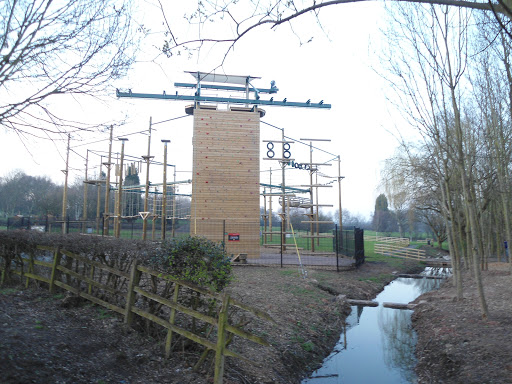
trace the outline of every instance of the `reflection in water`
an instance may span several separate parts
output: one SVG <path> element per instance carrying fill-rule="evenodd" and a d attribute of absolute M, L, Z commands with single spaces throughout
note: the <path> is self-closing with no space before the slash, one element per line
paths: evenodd
<path fill-rule="evenodd" d="M 411 326 L 410 316 L 412 311 L 406 310 L 393 310 L 391 311 L 380 311 L 378 315 L 378 322 L 381 333 L 384 363 L 389 367 L 398 371 L 405 382 L 411 383 L 415 381 L 414 368 L 416 361 L 414 353 L 414 348 L 416 341 L 416 336 Z"/>
<path fill-rule="evenodd" d="M 380 307 L 371 307 L 353 306 L 351 314 L 347 319 L 346 331 L 342 334 L 338 343 L 331 354 L 324 362 L 322 367 L 313 373 L 312 378 L 303 380 L 302 384 L 381 383 L 416 383 L 414 368 L 416 363 L 414 352 L 416 337 L 412 329 L 410 316 L 412 311 Z M 422 294 L 439 287 L 441 280 L 435 279 L 420 279 L 398 278 L 386 287 L 376 299 L 380 304 L 384 302 L 409 303 Z M 425 273 L 439 275 L 440 271 L 427 269 Z"/>

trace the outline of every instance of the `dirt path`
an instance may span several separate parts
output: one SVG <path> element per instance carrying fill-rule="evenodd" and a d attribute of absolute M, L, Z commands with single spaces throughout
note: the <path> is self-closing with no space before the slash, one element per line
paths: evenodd
<path fill-rule="evenodd" d="M 45 290 L 28 290 L 2 289 L 0 296 L 0 382 L 5 384 L 16 383 L 176 383 L 204 383 L 203 377 L 189 373 L 186 381 L 182 381 L 181 372 L 187 368 L 181 359 L 176 359 L 168 363 L 164 361 L 159 346 L 123 324 L 120 319 L 111 312 L 98 307 L 83 303 L 76 307 L 64 309 L 62 295 L 51 295 Z"/>
<path fill-rule="evenodd" d="M 455 292 L 450 278 L 440 290 L 427 293 L 416 300 L 427 300 L 426 304 L 420 305 L 415 311 L 413 317 L 413 325 L 418 336 L 417 353 L 418 360 L 417 371 L 420 383 L 512 383 L 512 280 L 508 265 L 503 263 L 491 263 L 488 271 L 482 272 L 490 317 L 487 321 L 482 319 L 475 281 L 467 271 L 463 279 L 464 297 L 463 301 L 455 301 Z"/>

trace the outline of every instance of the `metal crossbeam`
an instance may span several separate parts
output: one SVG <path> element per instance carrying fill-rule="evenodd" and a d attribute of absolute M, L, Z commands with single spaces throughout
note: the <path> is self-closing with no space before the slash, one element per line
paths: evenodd
<path fill-rule="evenodd" d="M 303 189 L 291 187 L 285 186 L 285 189 L 288 190 L 301 192 L 305 193 L 309 193 L 310 192 L 309 189 Z M 260 183 L 260 186 L 267 187 L 283 189 L 281 185 L 274 185 L 262 183 Z"/>
<path fill-rule="evenodd" d="M 137 98 L 154 99 L 177 100 L 200 102 L 229 103 L 236 104 L 263 105 L 292 107 L 313 108 L 330 109 L 332 104 L 324 104 L 322 100 L 318 103 L 311 103 L 309 99 L 307 102 L 289 102 L 286 98 L 280 102 L 272 98 L 269 100 L 237 98 L 209 97 L 211 96 L 199 96 L 179 95 L 176 91 L 176 95 L 168 95 L 164 92 L 161 94 L 134 93 L 130 91 L 126 92 L 122 92 L 117 89 L 116 92 L 116 96 L 120 98 Z"/>
<path fill-rule="evenodd" d="M 245 92 L 248 90 L 251 92 L 273 94 L 278 92 L 278 88 L 261 89 L 259 88 L 256 90 L 250 87 L 248 89 L 245 87 L 219 85 L 201 84 L 199 89 L 208 89 L 223 90 L 232 91 Z M 187 83 L 174 83 L 174 87 L 187 88 L 197 88 L 197 84 Z"/>

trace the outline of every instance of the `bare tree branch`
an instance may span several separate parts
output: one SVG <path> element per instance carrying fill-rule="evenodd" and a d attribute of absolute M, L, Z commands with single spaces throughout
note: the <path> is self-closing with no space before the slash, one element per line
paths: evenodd
<path fill-rule="evenodd" d="M 124 75 L 134 60 L 136 42 L 131 26 L 131 0 L 70 0 L 63 2 L 57 2 L 50 0 L 7 0 L 0 3 L 0 125 L 9 130 L 27 132 L 31 127 L 50 133 L 57 133 L 90 128 L 87 124 L 63 119 L 52 112 L 51 101 L 62 95 L 90 95 L 94 97 L 105 92 L 111 81 Z"/>
<path fill-rule="evenodd" d="M 358 2 L 366 2 L 370 0 L 331 0 L 327 1 L 305 0 L 301 2 L 301 6 L 297 6 L 297 1 L 281 0 L 255 1 L 250 0 L 240 1 L 218 1 L 204 0 L 199 3 L 197 10 L 188 17 L 189 22 L 205 25 L 206 21 L 217 22 L 227 24 L 232 23 L 233 34 L 216 37 L 211 34 L 203 37 L 201 32 L 197 38 L 188 39 L 184 41 L 178 42 L 175 33 L 171 30 L 171 26 L 167 23 L 168 32 L 173 39 L 164 42 L 163 52 L 168 56 L 172 56 L 176 52 L 181 53 L 181 48 L 188 51 L 199 50 L 207 44 L 219 44 L 226 45 L 224 57 L 221 64 L 225 61 L 227 55 L 232 51 L 239 40 L 252 31 L 266 26 L 273 29 L 284 24 L 290 25 L 294 21 L 308 14 L 312 14 L 323 31 L 322 25 L 319 19 L 320 11 L 327 7 Z M 494 4 L 491 0 L 483 2 L 460 0 L 391 0 L 395 2 L 404 2 L 452 6 L 486 11 L 490 11 L 509 19 L 512 14 L 502 0 Z M 163 14 L 165 19 L 165 10 L 161 8 Z"/>

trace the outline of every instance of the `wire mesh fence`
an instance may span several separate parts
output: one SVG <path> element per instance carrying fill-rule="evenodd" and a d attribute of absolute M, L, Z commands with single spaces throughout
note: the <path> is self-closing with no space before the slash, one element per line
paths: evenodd
<path fill-rule="evenodd" d="M 189 218 L 169 219 L 164 224 L 160 218 L 148 217 L 144 226 L 144 219 L 131 217 L 119 221 L 119 237 L 129 239 L 144 239 L 154 241 L 169 240 L 185 235 L 202 236 L 222 245 L 229 256 L 235 260 L 242 253 L 249 264 L 260 264 L 278 266 L 308 266 L 339 270 L 364 264 L 364 230 L 357 228 L 345 228 L 340 231 L 336 225 L 323 232 L 311 232 L 307 230 L 295 231 L 276 227 L 270 232 L 261 227 L 259 222 L 236 220 L 209 220 Z M 92 220 L 63 220 L 53 216 L 44 216 L 40 217 L 13 217 L 6 220 L 6 229 L 36 230 L 57 233 L 81 233 L 90 235 L 113 236 L 115 220 L 111 218 L 107 219 L 103 217 Z"/>

